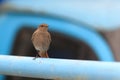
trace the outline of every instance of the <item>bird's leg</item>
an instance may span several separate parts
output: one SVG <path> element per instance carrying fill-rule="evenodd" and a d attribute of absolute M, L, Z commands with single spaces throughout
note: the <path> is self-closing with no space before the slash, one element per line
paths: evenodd
<path fill-rule="evenodd" d="M 45 53 L 47 58 L 49 58 L 47 51 L 46 53 Z"/>
<path fill-rule="evenodd" d="M 37 54 L 36 55 L 33 59 L 34 60 L 40 56 Z"/>
<path fill-rule="evenodd" d="M 32 59 L 34 60 L 39 57 L 40 57 L 39 54 L 35 54 L 37 55 Z M 38 53 L 40 52 L 38 51 L 37 51 Z"/>

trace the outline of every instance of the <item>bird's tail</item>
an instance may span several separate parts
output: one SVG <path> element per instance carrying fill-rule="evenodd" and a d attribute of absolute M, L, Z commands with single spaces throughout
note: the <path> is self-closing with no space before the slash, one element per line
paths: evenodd
<path fill-rule="evenodd" d="M 44 58 L 49 58 L 48 53 L 46 52 L 39 52 L 39 55 Z"/>

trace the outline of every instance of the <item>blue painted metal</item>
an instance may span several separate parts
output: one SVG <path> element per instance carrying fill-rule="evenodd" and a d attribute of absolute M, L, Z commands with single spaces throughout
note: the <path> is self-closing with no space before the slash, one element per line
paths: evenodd
<path fill-rule="evenodd" d="M 120 0 L 95 0 L 97 1 L 91 0 L 70 0 L 72 1 L 68 0 L 51 0 L 49 3 L 48 0 L 30 0 L 32 1 L 26 0 L 8 0 L 10 1 L 6 4 L 8 4 L 12 5 L 13 8 L 19 9 L 21 10 L 26 9 L 30 10 L 34 12 L 40 12 L 47 13 L 45 12 L 52 14 L 62 16 L 68 17 L 76 20 L 81 21 L 88 24 L 92 25 L 93 28 L 111 29 L 115 29 L 120 27 L 119 24 L 120 26 Z M 36 5 L 33 5 L 34 4 Z"/>
<path fill-rule="evenodd" d="M 49 24 L 49 30 L 50 30 L 62 33 L 68 36 L 70 36 L 76 39 L 81 40 L 88 44 L 95 52 L 97 56 L 98 56 L 100 60 L 107 61 L 114 61 L 113 55 L 111 50 L 108 45 L 105 41 L 95 30 L 91 30 L 86 28 L 85 25 L 80 25 L 82 24 L 77 25 L 73 23 L 63 20 L 55 18 L 50 18 L 48 15 L 47 17 L 42 15 L 40 16 L 33 16 L 26 14 L 27 15 L 23 14 L 13 14 L 9 13 L 11 14 L 6 14 L 5 17 L 4 21 L 2 22 L 0 26 L 2 26 L 0 30 L 0 37 L 3 37 L 0 39 L 0 43 L 2 47 L 0 47 L 0 53 L 7 54 L 9 54 L 11 51 L 12 46 L 15 38 L 16 34 L 19 30 L 24 24 L 28 25 L 32 25 L 36 27 L 40 24 L 42 23 L 46 23 Z M 6 32 L 6 34 L 3 33 Z"/>
<path fill-rule="evenodd" d="M 118 8 L 114 6 L 114 8 L 107 9 L 106 6 L 109 6 L 103 1 L 101 1 L 102 6 L 99 5 L 99 1 L 95 2 L 82 1 L 82 2 L 78 0 L 73 1 L 69 1 L 69 0 L 64 1 L 64 6 L 62 0 L 60 1 L 52 0 L 49 4 L 47 0 L 40 1 L 42 0 L 37 0 L 37 2 L 34 0 L 28 1 L 30 2 L 25 2 L 25 0 L 19 0 L 21 1 L 15 0 L 10 0 L 6 3 L 9 4 L 13 4 L 11 5 L 17 8 L 22 9 L 23 9 L 30 7 L 30 11 L 31 10 L 35 12 L 39 12 L 40 11 L 45 13 L 45 12 L 56 15 L 69 17 L 79 21 L 82 21 L 95 26 L 92 27 L 94 27 L 101 28 L 99 27 L 108 28 L 113 28 L 118 27 L 120 26 L 110 27 L 119 24 L 120 18 L 117 17 L 119 17 L 119 13 Z M 40 19 L 40 17 L 37 18 L 32 16 L 33 17 L 28 16 L 30 20 L 26 19 L 28 17 L 22 16 L 19 21 L 18 19 L 20 17 L 21 17 L 20 15 L 16 17 L 14 16 L 5 15 L 2 19 L 0 15 L 0 37 L 4 38 L 2 39 L 0 39 L 0 53 L 4 54 L 8 54 L 11 52 L 12 44 L 13 44 L 16 33 L 21 27 L 22 24 L 27 22 L 27 24 L 36 26 L 37 23 L 37 25 L 41 22 L 46 22 L 51 23 L 50 26 L 51 30 L 60 32 L 78 39 L 81 39 L 90 45 L 100 59 L 100 60 L 107 61 L 114 61 L 114 59 L 111 51 L 108 45 L 105 41 L 97 32 L 89 30 L 85 28 L 82 28 L 85 26 L 80 24 L 79 27 L 81 28 L 74 28 L 72 27 L 77 27 L 79 26 L 71 23 L 66 22 L 68 23 L 62 21 L 58 20 L 55 21 L 49 18 L 46 18 L 42 17 L 42 19 Z M 62 26 L 66 26 L 66 25 L 70 25 L 66 27 L 71 27 L 71 29 L 65 30 L 61 29 L 65 27 Z M 98 6 L 90 7 L 95 4 L 98 4 Z M 77 36 L 75 35 L 79 33 L 80 35 L 81 36 Z M 36 20 L 42 20 L 40 21 L 34 22 L 36 21 Z M 0 76 L 0 80 L 2 78 L 4 77 Z M 37 5 L 33 5 L 34 2 Z M 54 24 L 54 22 L 57 22 L 57 24 Z M 5 34 L 3 32 L 9 32 Z M 79 5 L 76 5 L 76 3 L 78 4 L 79 2 Z M 9 29 L 5 30 L 7 26 L 7 28 Z M 111 2 L 110 0 L 109 5 Z M 55 28 L 59 27 L 58 29 Z M 73 31 L 76 30 L 77 32 Z M 14 21 L 16 20 L 18 20 L 18 21 Z M 102 5 L 105 4 L 104 6 Z M 57 11 L 56 9 L 57 6 Z M 27 20 L 29 21 L 24 21 Z M 103 26 L 98 26 L 101 25 Z M 68 32 L 63 32 L 66 31 Z M 71 32 L 73 33 L 68 33 Z M 117 3 L 119 3 L 118 1 Z M 62 7 L 61 5 L 62 3 Z M 116 3 L 115 5 L 117 5 Z M 112 14 L 111 12 L 112 10 Z M 11 21 L 12 19 L 13 21 Z M 33 21 L 34 19 L 35 21 Z M 15 22 L 15 24 L 13 23 Z M 65 23 L 65 25 L 63 24 Z M 89 27 L 88 25 L 87 27 Z M 80 32 L 78 32 L 79 30 Z M 50 21 L 52 22 L 49 22 Z M 60 28 L 60 31 L 59 29 Z M 71 30 L 72 29 L 74 30 Z M 89 38 L 86 38 L 87 37 Z M 93 39 L 90 39 L 91 38 Z"/>
<path fill-rule="evenodd" d="M 5 76 L 1 75 L 0 76 L 0 80 L 5 80 Z"/>
<path fill-rule="evenodd" d="M 92 61 L 76 60 L 58 59 L 42 58 L 38 58 L 35 60 L 33 60 L 33 57 L 11 56 L 0 55 L 0 74 L 7 75 L 21 76 L 25 77 L 40 78 L 52 79 L 65 80 L 120 80 L 120 75 L 119 77 L 120 69 L 120 63 L 118 62 L 108 62 Z"/>
<path fill-rule="evenodd" d="M 6 0 L 0 0 L 0 5 L 4 3 Z"/>

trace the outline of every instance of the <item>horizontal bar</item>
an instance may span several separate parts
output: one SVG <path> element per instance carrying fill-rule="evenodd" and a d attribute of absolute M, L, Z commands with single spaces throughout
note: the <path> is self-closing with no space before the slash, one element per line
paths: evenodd
<path fill-rule="evenodd" d="M 51 79 L 68 80 L 120 80 L 120 74 L 119 76 L 120 70 L 120 63 L 118 62 L 110 62 L 94 61 L 76 60 L 60 59 L 42 58 L 38 58 L 35 60 L 33 60 L 33 57 L 30 57 L 14 56 L 0 55 L 0 74 L 5 75 L 21 76 L 24 77 L 41 78 Z"/>

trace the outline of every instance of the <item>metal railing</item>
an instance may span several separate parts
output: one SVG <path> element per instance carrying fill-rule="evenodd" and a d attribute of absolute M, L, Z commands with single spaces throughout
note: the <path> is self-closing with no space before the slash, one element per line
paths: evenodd
<path fill-rule="evenodd" d="M 5 75 L 21 76 L 24 77 L 41 78 L 51 79 L 68 80 L 120 80 L 120 75 L 119 77 L 120 69 L 120 63 L 118 62 L 111 62 L 93 61 L 75 60 L 60 59 L 42 58 L 38 58 L 35 60 L 33 60 L 33 57 L 29 57 L 15 56 L 10 56 L 0 55 L 0 74 Z"/>

